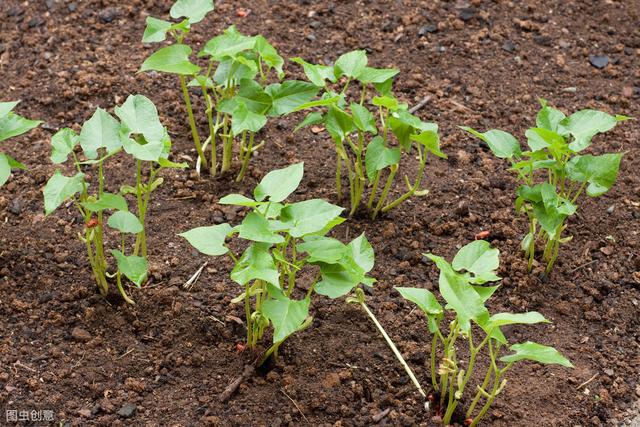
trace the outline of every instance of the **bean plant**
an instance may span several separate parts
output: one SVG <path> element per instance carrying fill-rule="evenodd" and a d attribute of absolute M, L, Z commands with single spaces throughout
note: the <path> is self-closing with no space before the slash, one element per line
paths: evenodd
<path fill-rule="evenodd" d="M 78 234 L 80 240 L 85 244 L 88 257 L 99 291 L 104 296 L 108 295 L 110 279 L 115 278 L 117 289 L 127 303 L 134 304 L 133 300 L 126 294 L 122 282 L 123 275 L 139 288 L 146 279 L 148 267 L 145 222 L 149 207 L 150 196 L 164 181 L 159 172 L 165 168 L 184 168 L 187 164 L 179 164 L 168 160 L 171 144 L 167 131 L 160 122 L 156 107 L 149 99 L 141 95 L 130 95 L 122 105 L 114 109 L 119 121 L 106 111 L 100 108 L 83 125 L 79 135 L 69 128 L 60 129 L 51 139 L 51 159 L 54 164 L 63 164 L 71 160 L 76 173 L 72 176 L 66 176 L 59 169 L 51 176 L 44 188 L 44 205 L 47 216 L 69 200 L 80 214 L 84 224 L 84 232 Z M 107 161 L 122 153 L 135 163 L 134 182 L 130 185 L 122 185 L 117 193 L 107 191 L 107 181 L 106 174 L 110 169 Z M 115 273 L 110 273 L 107 253 L 105 249 L 105 226 L 119 233 L 118 245 L 109 252 L 116 262 Z M 135 235 L 135 242 L 129 255 L 125 254 L 128 234 Z M 127 194 L 135 199 L 136 213 L 130 212 Z M 92 192 L 89 180 L 98 186 Z M 94 169 L 90 175 L 87 169 Z"/>
<path fill-rule="evenodd" d="M 528 261 L 528 271 L 532 269 L 537 241 L 542 240 L 544 247 L 542 259 L 546 264 L 546 274 L 550 273 L 559 255 L 560 245 L 571 240 L 573 236 L 562 236 L 567 227 L 567 219 L 577 213 L 579 197 L 584 193 L 591 197 L 597 197 L 606 193 L 615 184 L 623 153 L 609 153 L 598 155 L 580 154 L 592 144 L 592 138 L 596 135 L 613 129 L 620 122 L 630 118 L 589 109 L 579 111 L 567 116 L 562 112 L 547 105 L 546 101 L 541 98 L 541 108 L 537 115 L 536 127 L 530 128 L 525 133 L 529 150 L 523 152 L 517 139 L 509 133 L 495 129 L 482 133 L 468 127 L 461 128 L 485 142 L 496 156 L 509 161 L 521 184 L 516 191 L 517 198 L 515 203 L 516 211 L 528 215 L 529 229 L 522 242 L 522 248 Z"/>
<path fill-rule="evenodd" d="M 229 255 L 235 265 L 230 274 L 231 280 L 241 286 L 244 291 L 232 301 L 237 303 L 244 302 L 247 334 L 247 346 L 252 350 L 256 349 L 269 325 L 273 325 L 272 343 L 260 360 L 261 365 L 271 355 L 277 356 L 278 348 L 291 335 L 308 327 L 312 321 L 309 310 L 313 293 L 335 298 L 343 296 L 360 284 L 372 285 L 375 280 L 366 275 L 374 266 L 374 251 L 363 234 L 346 244 L 325 235 L 332 229 L 345 220 L 339 216 L 344 209 L 320 199 L 313 199 L 292 203 L 284 202 L 296 190 L 303 176 L 303 162 L 291 166 L 268 173 L 254 189 L 252 198 L 238 194 L 230 194 L 220 200 L 220 204 L 246 207 L 250 210 L 241 223 L 233 227 L 227 223 L 195 228 L 180 235 L 201 253 L 211 256 Z M 229 236 L 248 245 L 241 255 L 236 255 L 226 241 Z M 306 266 L 311 274 L 300 278 Z"/>
<path fill-rule="evenodd" d="M 11 111 L 19 104 L 20 101 L 13 101 L 11 102 L 0 102 L 0 142 L 4 141 L 10 138 L 24 134 L 39 125 L 42 121 L 30 120 L 25 118 Z M 19 169 L 26 170 L 25 165 L 5 153 L 0 152 L 0 187 L 4 185 L 9 178 L 12 169 Z"/>
<path fill-rule="evenodd" d="M 232 164 L 234 144 L 238 146 L 237 150 L 242 166 L 235 180 L 242 181 L 252 155 L 265 143 L 256 141 L 256 135 L 266 124 L 269 117 L 281 116 L 291 112 L 299 105 L 309 101 L 317 94 L 318 89 L 310 83 L 299 81 L 284 81 L 283 59 L 263 35 L 251 36 L 242 35 L 233 25 L 207 42 L 197 56 L 206 60 L 206 65 L 202 68 L 191 61 L 192 48 L 184 43 L 192 25 L 201 21 L 213 8 L 213 0 L 178 0 L 169 11 L 173 19 L 185 18 L 179 22 L 174 23 L 148 16 L 143 42 L 164 42 L 168 33 L 173 39 L 173 44 L 159 49 L 144 61 L 140 71 L 157 71 L 178 75 L 187 112 L 193 140 L 199 157 L 199 164 L 206 168 L 209 162 L 211 175 L 216 175 L 218 170 L 217 149 L 218 139 L 222 144 L 221 173 L 229 171 Z M 207 119 L 209 136 L 202 143 L 193 109 L 189 87 L 200 88 L 206 106 L 205 113 Z M 211 145 L 209 161 L 205 154 L 207 145 Z M 268 84 L 270 77 L 277 82 Z"/>
<path fill-rule="evenodd" d="M 319 99 L 299 106 L 297 110 L 321 107 L 321 111 L 311 111 L 297 129 L 310 125 L 323 124 L 335 144 L 336 155 L 336 188 L 338 197 L 342 199 L 342 170 L 346 167 L 349 184 L 350 215 L 354 214 L 361 204 L 366 206 L 373 218 L 392 209 L 413 196 L 426 195 L 426 190 L 420 189 L 429 153 L 442 158 L 447 156 L 440 150 L 437 124 L 423 121 L 408 111 L 408 106 L 394 97 L 391 90 L 394 78 L 400 71 L 396 69 L 380 69 L 368 67 L 368 59 L 365 51 L 359 50 L 346 53 L 339 57 L 333 66 L 311 64 L 298 57 L 291 60 L 302 66 L 308 79 L 323 91 Z M 394 181 L 399 174 L 401 158 L 403 154 L 416 156 L 419 162 L 418 174 L 411 180 L 404 174 L 407 191 L 396 198 L 389 198 Z M 368 200 L 364 197 L 366 188 L 370 189 Z M 375 93 L 369 103 L 370 89 Z M 353 91 L 349 91 L 351 85 L 357 86 Z"/>
<path fill-rule="evenodd" d="M 495 274 L 499 264 L 499 251 L 483 240 L 477 240 L 463 247 L 450 263 L 440 256 L 425 254 L 440 269 L 439 286 L 440 295 L 446 304 L 444 308 L 434 294 L 426 289 L 420 288 L 396 287 L 399 293 L 407 300 L 417 305 L 427 318 L 428 331 L 432 335 L 430 354 L 431 381 L 433 390 L 433 402 L 437 404 L 436 412 L 442 415 L 443 425 L 449 425 L 455 410 L 466 396 L 472 398 L 466 410 L 465 425 L 476 426 L 484 417 L 497 397 L 503 390 L 506 384 L 505 375 L 516 362 L 528 360 L 544 364 L 556 364 L 572 368 L 571 363 L 554 348 L 529 341 L 511 345 L 500 329 L 509 325 L 549 323 L 539 312 L 490 314 L 485 304 L 499 287 L 487 285 L 501 279 Z M 471 388 L 470 383 L 476 370 L 486 369 L 481 385 Z M 501 355 L 504 348 L 509 348 L 510 353 Z M 459 348 L 467 345 L 468 351 L 464 352 Z M 406 362 L 399 356 L 406 369 Z M 417 390 L 424 394 L 420 386 Z"/>

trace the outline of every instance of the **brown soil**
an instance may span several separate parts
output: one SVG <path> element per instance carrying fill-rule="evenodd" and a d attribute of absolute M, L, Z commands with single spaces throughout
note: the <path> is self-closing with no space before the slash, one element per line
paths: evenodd
<path fill-rule="evenodd" d="M 0 423 L 5 423 L 5 410 L 54 410 L 55 421 L 79 425 L 315 425 L 371 426 L 373 416 L 390 407 L 383 425 L 434 425 L 409 381 L 369 320 L 358 308 L 320 297 L 313 303 L 314 326 L 286 342 L 277 365 L 247 381 L 227 404 L 217 403 L 220 392 L 241 372 L 250 355 L 235 351 L 244 331 L 230 316 L 242 317 L 239 309 L 228 302 L 239 291 L 228 277 L 229 261 L 212 260 L 191 293 L 179 286 L 206 260 L 174 234 L 223 219 L 236 224 L 241 213 L 216 205 L 218 198 L 233 191 L 248 191 L 266 171 L 302 160 L 306 163 L 305 179 L 295 198 L 322 197 L 332 200 L 333 152 L 329 139 L 306 131 L 293 136 L 289 133 L 298 117 L 272 121 L 263 134 L 269 145 L 254 162 L 250 176 L 241 186 L 224 179 L 196 178 L 192 170 L 165 173 L 165 183 L 153 203 L 149 225 L 152 278 L 141 290 L 129 290 L 138 303 L 134 308 L 97 297 L 81 243 L 74 237 L 80 229 L 72 209 L 62 209 L 44 219 L 41 189 L 54 167 L 48 160 L 50 136 L 56 129 L 85 121 L 97 106 L 110 109 L 131 93 L 144 93 L 156 103 L 174 139 L 176 154 L 195 158 L 174 78 L 135 74 L 151 48 L 140 44 L 146 15 L 167 16 L 170 1 L 126 1 L 0 0 L 0 89 L 3 100 L 22 99 L 19 113 L 46 121 L 42 128 L 3 144 L 3 149 L 29 165 L 29 173 L 17 172 L 0 191 Z M 374 275 L 380 280 L 367 300 L 411 363 L 423 384 L 428 384 L 426 323 L 392 288 L 397 285 L 434 287 L 438 276 L 434 266 L 422 260 L 421 253 L 430 251 L 450 257 L 479 231 L 490 230 L 492 243 L 501 249 L 503 285 L 490 304 L 490 310 L 537 310 L 553 321 L 553 325 L 509 330 L 511 341 L 530 339 L 555 346 L 575 363 L 574 370 L 523 363 L 508 375 L 509 384 L 486 420 L 489 426 L 579 426 L 618 425 L 640 396 L 640 206 L 640 133 L 637 122 L 627 122 L 595 143 L 594 151 L 627 151 L 616 187 L 604 197 L 587 201 L 568 229 L 575 239 L 563 248 L 561 258 L 550 278 L 542 280 L 539 268 L 529 276 L 517 246 L 526 226 L 512 208 L 514 183 L 504 164 L 456 128 L 456 124 L 502 128 L 520 135 L 533 121 L 539 95 L 566 112 L 588 107 L 640 117 L 640 1 L 540 1 L 379 1 L 217 1 L 217 9 L 196 29 L 191 42 L 200 44 L 234 22 L 242 32 L 265 34 L 286 57 L 300 56 L 313 61 L 328 61 L 349 49 L 366 48 L 374 65 L 401 68 L 395 91 L 410 105 L 429 95 L 432 100 L 418 115 L 439 123 L 449 161 L 433 161 L 428 168 L 430 195 L 407 203 L 376 223 L 360 217 L 341 225 L 334 234 L 341 239 L 365 231 L 378 255 Z M 130 179 L 130 165 L 123 163 L 110 171 L 110 188 Z M 607 54 L 610 64 L 600 70 L 589 64 L 589 54 Z M 117 413 L 126 403 L 137 406 L 129 419 Z M 301 77 L 298 67 L 288 66 L 289 75 Z M 241 6 L 251 12 L 242 19 L 236 13 Z M 577 387 L 597 374 L 587 386 Z"/>

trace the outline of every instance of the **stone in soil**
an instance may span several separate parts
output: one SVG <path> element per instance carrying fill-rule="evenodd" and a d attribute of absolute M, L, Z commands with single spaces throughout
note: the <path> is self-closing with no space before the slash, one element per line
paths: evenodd
<path fill-rule="evenodd" d="M 71 334 L 74 339 L 81 342 L 87 342 L 91 340 L 93 338 L 91 334 L 87 331 L 81 328 L 77 327 L 73 329 Z"/>
<path fill-rule="evenodd" d="M 604 68 L 608 65 L 609 61 L 609 57 L 606 55 L 589 55 L 589 61 L 591 65 L 599 69 L 603 69 Z"/>
<path fill-rule="evenodd" d="M 134 405 L 130 403 L 126 403 L 118 410 L 117 414 L 122 417 L 124 418 L 128 418 L 132 417 L 135 413 L 137 409 L 136 405 Z"/>

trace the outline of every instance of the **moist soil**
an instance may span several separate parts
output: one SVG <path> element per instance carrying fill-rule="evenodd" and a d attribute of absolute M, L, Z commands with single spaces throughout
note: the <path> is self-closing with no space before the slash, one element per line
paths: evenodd
<path fill-rule="evenodd" d="M 27 164 L 30 172 L 17 171 L 0 191 L 0 424 L 5 423 L 5 410 L 53 411 L 56 425 L 292 425 L 438 425 L 371 322 L 358 307 L 319 296 L 313 303 L 313 326 L 285 342 L 278 360 L 243 383 L 228 403 L 219 403 L 219 395 L 255 356 L 239 349 L 244 337 L 241 308 L 229 303 L 241 291 L 229 280 L 230 260 L 201 256 L 175 234 L 194 227 L 222 222 L 239 223 L 245 211 L 218 206 L 219 198 L 231 192 L 248 193 L 267 171 L 304 160 L 306 177 L 292 199 L 325 198 L 338 204 L 333 189 L 335 159 L 332 144 L 325 133 L 291 132 L 300 116 L 272 120 L 259 137 L 266 141 L 243 184 L 235 184 L 230 176 L 198 178 L 193 170 L 164 172 L 164 184 L 154 197 L 148 223 L 151 275 L 142 289 L 128 289 L 137 306 L 125 306 L 118 297 L 99 298 L 77 233 L 83 228 L 72 206 L 64 206 L 45 219 L 41 189 L 55 168 L 49 160 L 50 137 L 59 127 L 78 127 L 98 106 L 111 110 L 131 93 L 143 93 L 155 102 L 174 142 L 175 159 L 194 162 L 195 154 L 175 78 L 135 72 L 155 47 L 140 43 L 146 16 L 168 17 L 170 1 L 0 1 L 0 63 L 2 100 L 22 99 L 18 113 L 45 121 L 38 130 L 3 143 L 3 150 Z M 528 275 L 519 247 L 527 223 L 513 212 L 515 181 L 504 163 L 457 128 L 460 123 L 483 129 L 497 127 L 521 136 L 534 122 L 538 96 L 566 112 L 588 107 L 640 117 L 640 1 L 366 1 L 217 1 L 217 10 L 194 29 L 190 41 L 195 48 L 233 23 L 244 33 L 266 35 L 285 57 L 300 56 L 312 62 L 329 62 L 351 49 L 367 49 L 373 66 L 400 68 L 394 90 L 410 106 L 429 96 L 430 101 L 415 114 L 439 124 L 447 160 L 431 160 L 427 169 L 428 196 L 411 200 L 374 222 L 361 214 L 339 226 L 332 235 L 346 241 L 365 231 L 376 252 L 375 286 L 366 299 L 426 387 L 429 383 L 427 327 L 423 317 L 393 290 L 396 285 L 436 288 L 438 270 L 420 254 L 430 252 L 450 257 L 483 230 L 501 251 L 502 286 L 489 303 L 491 312 L 538 310 L 554 323 L 505 330 L 511 342 L 532 340 L 556 347 L 575 364 L 575 370 L 524 363 L 509 371 L 507 386 L 484 421 L 489 426 L 594 426 L 633 423 L 640 394 L 640 155 L 638 122 L 631 121 L 596 139 L 591 152 L 626 151 L 616 186 L 600 199 L 584 199 L 579 213 L 568 223 L 573 242 L 563 246 L 556 268 L 547 278 L 539 265 Z M 113 191 L 133 178 L 132 165 L 124 161 L 110 165 L 107 188 Z M 191 291 L 181 285 L 207 260 L 208 264 Z M 287 64 L 289 78 L 304 78 L 298 66 Z M 408 173 L 416 173 L 416 164 L 408 158 Z"/>

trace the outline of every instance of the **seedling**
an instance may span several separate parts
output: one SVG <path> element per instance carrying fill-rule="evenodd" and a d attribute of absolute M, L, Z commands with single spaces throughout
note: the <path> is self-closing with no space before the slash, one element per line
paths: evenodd
<path fill-rule="evenodd" d="M 567 227 L 567 219 L 577 213 L 579 197 L 585 192 L 589 197 L 598 197 L 607 192 L 615 183 L 623 153 L 609 153 L 600 155 L 578 154 L 590 146 L 595 135 L 606 132 L 614 128 L 618 122 L 628 120 L 629 117 L 592 110 L 581 110 L 567 117 L 564 113 L 547 105 L 547 101 L 540 99 L 541 107 L 536 119 L 536 127 L 528 129 L 525 134 L 529 150 L 523 152 L 517 139 L 509 133 L 496 129 L 481 133 L 469 127 L 461 128 L 485 142 L 497 157 L 509 160 L 522 185 L 516 191 L 517 198 L 515 204 L 517 212 L 526 214 L 529 220 L 529 229 L 522 242 L 522 248 L 528 261 L 528 271 L 532 269 L 537 241 L 544 241 L 543 261 L 546 265 L 546 274 L 550 273 L 558 257 L 560 245 L 571 240 L 573 236 L 562 236 Z"/>
<path fill-rule="evenodd" d="M 344 220 L 340 215 L 344 209 L 317 198 L 294 203 L 285 203 L 289 195 L 296 190 L 303 176 L 303 164 L 300 163 L 268 173 L 254 189 L 253 198 L 238 194 L 231 194 L 221 199 L 220 204 L 248 207 L 250 211 L 239 225 L 222 224 L 195 228 L 180 235 L 199 251 L 210 256 L 229 255 L 235 264 L 229 278 L 245 289 L 232 301 L 236 303 L 244 302 L 247 331 L 247 345 L 252 351 L 256 349 L 269 325 L 273 325 L 273 342 L 259 361 L 261 365 L 271 355 L 277 356 L 278 348 L 289 336 L 310 326 L 313 320 L 308 311 L 313 293 L 335 298 L 343 296 L 360 284 L 372 285 L 375 280 L 367 276 L 374 263 L 373 249 L 363 234 L 346 245 L 325 235 Z M 227 237 L 235 237 L 235 240 L 246 241 L 250 244 L 239 257 L 225 241 Z M 314 272 L 312 281 L 298 279 L 307 265 Z"/>
<path fill-rule="evenodd" d="M 46 216 L 50 214 L 64 203 L 70 201 L 76 207 L 84 221 L 84 232 L 77 235 L 85 243 L 89 261 L 100 293 L 104 296 L 108 294 L 110 278 L 115 278 L 117 288 L 126 302 L 135 303 L 126 293 L 122 284 L 123 275 L 139 288 L 147 278 L 147 243 L 144 225 L 148 210 L 151 193 L 161 185 L 164 179 L 157 175 L 164 168 L 184 168 L 187 164 L 177 164 L 168 160 L 171 144 L 167 131 L 160 122 L 156 108 L 149 99 L 141 95 L 130 95 L 122 106 L 114 108 L 119 121 L 106 111 L 98 108 L 90 119 L 84 123 L 79 135 L 69 128 L 62 129 L 53 136 L 51 159 L 54 164 L 66 163 L 70 156 L 76 172 L 74 176 L 66 176 L 58 169 L 49 179 L 44 189 L 44 203 Z M 105 162 L 124 151 L 135 163 L 135 185 L 123 185 L 118 193 L 106 192 Z M 106 225 L 119 233 L 119 245 L 110 251 L 117 264 L 116 273 L 110 273 L 105 247 L 105 215 L 109 215 Z M 97 166 L 97 190 L 91 194 L 85 169 Z M 135 234 L 135 242 L 130 255 L 125 254 L 127 234 Z M 125 195 L 135 195 L 137 215 L 129 211 L 129 205 Z M 79 144 L 84 160 L 75 152 Z M 144 177 L 143 169 L 147 171 L 148 179 Z"/>
<path fill-rule="evenodd" d="M 495 271 L 499 265 L 499 250 L 492 248 L 487 241 L 477 240 L 463 247 L 450 263 L 443 258 L 432 254 L 424 255 L 435 262 L 440 271 L 439 282 L 440 295 L 447 304 L 443 307 L 433 293 L 423 288 L 396 288 L 404 298 L 416 304 L 427 317 L 428 330 L 432 337 L 430 364 L 432 387 L 435 395 L 439 395 L 436 412 L 440 414 L 444 425 L 449 425 L 455 410 L 466 395 L 474 396 L 466 411 L 465 425 L 477 426 L 506 385 L 505 375 L 517 361 L 528 360 L 544 364 L 556 364 L 567 367 L 572 367 L 571 363 L 554 348 L 529 341 L 510 345 L 500 328 L 507 325 L 549 323 L 539 312 L 515 313 L 501 313 L 491 316 L 485 305 L 499 286 L 487 286 L 488 283 L 500 280 Z M 469 393 L 469 382 L 480 365 L 487 365 L 483 382 Z M 458 346 L 460 340 L 465 341 L 468 348 L 468 360 L 463 364 Z M 448 325 L 444 322 L 447 310 L 454 318 Z M 506 346 L 512 353 L 501 356 L 501 352 Z M 474 332 L 480 333 L 482 337 L 479 341 L 474 340 Z M 476 414 L 476 408 L 484 398 L 484 404 Z M 406 370 L 408 367 L 400 355 Z M 485 357 L 486 363 L 478 363 Z M 422 388 L 418 386 L 418 390 L 424 395 Z"/>
<path fill-rule="evenodd" d="M 29 120 L 11 111 L 17 106 L 20 101 L 13 101 L 11 102 L 0 102 L 0 142 L 4 141 L 8 139 L 25 133 L 39 125 L 42 121 Z M 0 152 L 0 187 L 4 185 L 10 176 L 12 169 L 19 169 L 26 170 L 26 166 L 12 157 L 4 153 Z"/>
<path fill-rule="evenodd" d="M 268 117 L 282 116 L 291 112 L 299 105 L 308 102 L 317 94 L 318 90 L 313 84 L 299 81 L 281 81 L 284 76 L 283 68 L 284 60 L 263 36 L 244 36 L 232 25 L 220 35 L 208 41 L 198 54 L 198 58 L 206 58 L 206 66 L 202 68 L 191 61 L 192 48 L 183 43 L 190 31 L 191 25 L 201 21 L 207 13 L 213 10 L 213 0 L 178 0 L 171 9 L 170 14 L 173 19 L 185 18 L 176 24 L 148 16 L 143 42 L 163 42 L 168 34 L 174 39 L 174 43 L 157 51 L 143 62 L 140 72 L 153 70 L 178 75 L 194 142 L 199 158 L 198 166 L 206 167 L 209 162 L 211 175 L 216 175 L 218 170 L 217 151 L 218 139 L 222 144 L 222 159 L 220 170 L 223 174 L 231 168 L 235 141 L 238 146 L 238 155 L 242 165 L 236 181 L 242 180 L 252 155 L 265 143 L 255 141 L 257 133 L 266 125 Z M 198 130 L 193 110 L 189 87 L 200 88 L 205 104 L 209 135 L 203 143 Z M 277 83 L 267 84 L 268 79 L 273 73 Z M 211 145 L 209 161 L 205 157 L 207 146 Z"/>
<path fill-rule="evenodd" d="M 311 111 L 295 130 L 306 126 L 323 124 L 335 144 L 336 156 L 336 188 L 338 197 L 342 198 L 342 169 L 346 166 L 349 181 L 350 215 L 354 214 L 360 205 L 365 203 L 373 218 L 392 209 L 415 195 L 425 195 L 428 191 L 420 189 L 429 153 L 446 159 L 439 146 L 438 125 L 424 122 L 409 112 L 407 105 L 399 102 L 391 92 L 393 80 L 400 70 L 394 69 L 375 69 L 367 66 L 368 60 L 365 51 L 353 51 L 344 54 L 338 58 L 333 66 L 311 64 L 300 58 L 291 59 L 302 66 L 307 77 L 314 85 L 323 89 L 319 99 L 299 106 L 296 110 L 308 109 L 321 107 L 321 111 Z M 412 183 L 407 175 L 403 176 L 408 190 L 395 199 L 388 199 L 398 173 L 402 154 L 411 155 L 414 149 L 419 162 L 418 172 Z M 349 89 L 353 82 L 359 86 L 358 97 L 352 98 Z M 373 86 L 375 94 L 367 106 L 368 94 Z M 367 201 L 363 198 L 367 186 L 371 190 Z"/>

